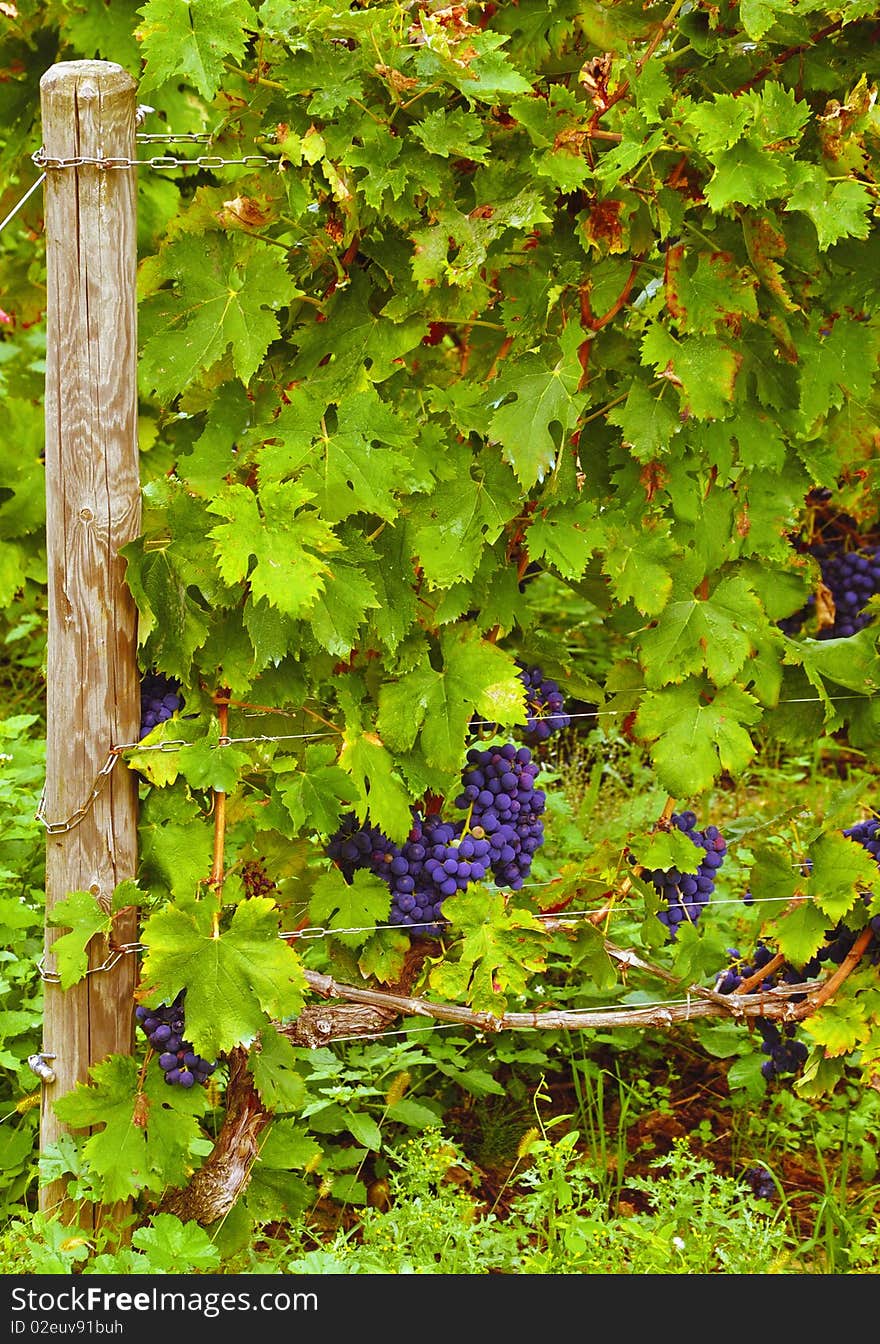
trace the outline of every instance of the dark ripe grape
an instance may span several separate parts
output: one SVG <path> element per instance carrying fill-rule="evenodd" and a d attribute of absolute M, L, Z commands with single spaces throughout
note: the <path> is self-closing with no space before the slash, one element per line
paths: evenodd
<path fill-rule="evenodd" d="M 135 1015 L 136 1019 L 139 1023 L 143 1023 L 149 1015 L 149 1011 L 144 1005 L 138 1005 L 135 1010 Z"/>
<path fill-rule="evenodd" d="M 855 550 L 845 550 L 843 539 L 814 543 L 806 549 L 818 562 L 822 583 L 830 592 L 834 606 L 834 622 L 815 631 L 811 627 L 816 605 L 815 595 L 811 593 L 802 609 L 779 623 L 784 633 L 790 636 L 805 633 L 820 639 L 851 637 L 869 623 L 870 616 L 866 610 L 869 599 L 880 591 L 880 547 L 874 545 Z"/>
<path fill-rule="evenodd" d="M 142 738 L 158 724 L 168 719 L 182 707 L 183 702 L 180 693 L 180 684 L 175 679 L 160 673 L 149 672 L 142 677 L 140 689 L 141 707 L 141 723 L 139 737 Z"/>
<path fill-rule="evenodd" d="M 172 1004 L 161 1004 L 157 1008 L 148 1010 L 149 1014 L 140 1021 L 140 1025 L 151 1044 L 159 1051 L 159 1063 L 164 1072 L 166 1081 L 172 1084 L 181 1083 L 181 1074 L 189 1074 L 189 1081 L 183 1078 L 182 1085 L 186 1087 L 192 1086 L 194 1081 L 204 1082 L 208 1072 L 212 1072 L 216 1066 L 200 1059 L 193 1050 L 191 1045 L 184 1039 L 184 1025 L 183 994 L 181 993 Z M 204 1071 L 197 1076 L 186 1066 L 190 1060 L 197 1061 Z"/>
<path fill-rule="evenodd" d="M 703 851 L 699 858 L 695 855 L 694 869 L 686 874 L 674 866 L 666 871 L 658 869 L 646 872 L 645 876 L 667 903 L 667 912 L 661 911 L 659 918 L 668 927 L 670 940 L 675 938 L 677 926 L 684 921 L 695 924 L 714 891 L 716 871 L 721 867 L 726 851 L 726 844 L 718 828 L 712 824 L 702 832 L 696 830 L 697 814 L 690 810 L 671 816 L 671 824 L 688 837 L 698 851 Z M 673 909 L 681 911 L 677 916 L 670 917 Z"/>
<path fill-rule="evenodd" d="M 766 1200 L 772 1200 L 776 1194 L 776 1184 L 771 1174 L 764 1166 L 752 1166 L 743 1173 L 743 1180 L 748 1184 L 756 1198 Z"/>
<path fill-rule="evenodd" d="M 192 1072 L 187 1069 L 182 1069 L 177 1071 L 177 1084 L 185 1088 L 189 1088 L 193 1086 L 195 1080 Z"/>

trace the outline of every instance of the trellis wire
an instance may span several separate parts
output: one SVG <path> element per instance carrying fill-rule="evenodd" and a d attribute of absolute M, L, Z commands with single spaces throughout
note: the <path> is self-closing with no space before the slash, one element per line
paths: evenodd
<path fill-rule="evenodd" d="M 86 801 L 65 821 L 49 822 L 43 813 L 44 799 L 42 795 L 35 816 L 50 834 L 60 834 L 72 829 L 81 822 L 98 796 L 121 754 L 125 752 L 175 752 L 194 744 L 186 739 L 172 739 L 157 743 L 132 742 L 111 746 Z M 247 736 L 221 736 L 211 749 L 216 749 L 232 745 L 261 744 L 288 741 L 309 741 L 342 736 L 342 729 L 327 730 L 289 734 L 263 734 Z M 781 699 L 777 704 L 798 703 L 812 703 L 821 704 L 852 700 L 873 701 L 880 697 L 854 694 L 845 696 L 817 697 L 801 697 Z M 569 719 L 596 718 L 602 715 L 628 715 L 629 710 L 596 710 L 571 713 Z M 247 712 L 244 717 L 263 717 L 273 714 L 291 714 L 278 708 Z M 472 720 L 471 727 L 499 728 L 499 724 L 486 720 Z M 627 694 L 636 694 L 651 688 L 628 688 Z"/>
<path fill-rule="evenodd" d="M 688 993 L 685 997 L 659 1000 L 647 1000 L 636 1003 L 606 1003 L 580 1008 L 565 1008 L 566 1014 L 573 1016 L 584 1015 L 600 1012 L 629 1012 L 635 1009 L 661 1009 L 685 1006 L 690 1007 L 694 994 Z M 86 975 L 111 968 L 122 956 L 141 953 L 147 950 L 147 945 L 140 943 L 128 943 L 115 948 L 102 965 L 86 971 Z M 805 986 L 815 983 L 811 981 L 793 985 L 782 985 L 774 987 L 774 997 L 788 997 L 805 992 Z M 61 980 L 57 973 L 45 971 L 42 957 L 38 965 L 42 980 L 56 983 Z M 373 926 L 365 930 L 352 929 L 323 931 L 333 933 L 371 932 L 374 928 L 394 928 L 398 926 Z M 302 935 L 298 930 L 276 935 L 285 940 Z M 447 1023 L 445 1026 L 473 1027 L 479 1030 L 479 1023 Z M 386 1034 L 377 1032 L 373 1033 L 361 1033 L 351 1038 L 333 1037 L 333 1041 L 344 1039 L 362 1039 L 364 1035 Z M 517 1029 L 542 1029 L 540 1027 L 530 1028 L 524 1026 Z M 700 986 L 698 990 L 709 990 L 708 986 Z M 404 1031 L 387 1034 L 409 1034 Z M 302 933 L 314 933 L 311 929 Z M 730 996 L 731 1002 L 735 1002 L 734 996 Z M 44 1056 L 51 1059 L 56 1056 Z"/>
<path fill-rule="evenodd" d="M 13 207 L 4 219 L 0 223 L 0 231 L 1 233 L 28 200 L 31 196 L 45 180 L 46 174 L 47 173 L 43 172 Z"/>

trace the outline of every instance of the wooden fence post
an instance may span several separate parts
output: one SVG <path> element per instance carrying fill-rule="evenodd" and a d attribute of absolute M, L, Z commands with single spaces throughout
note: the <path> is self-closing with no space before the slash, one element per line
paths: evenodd
<path fill-rule="evenodd" d="M 135 159 L 136 83 L 117 63 L 89 60 L 57 63 L 44 73 L 40 83 L 46 179 L 44 192 L 47 263 L 47 345 L 45 403 L 49 624 L 47 666 L 47 763 L 43 815 L 47 828 L 46 879 L 47 914 L 71 891 L 89 891 L 106 910 L 117 882 L 135 876 L 137 859 L 137 780 L 121 760 L 102 775 L 111 745 L 137 740 L 140 719 L 135 606 L 125 583 L 120 548 L 140 531 L 137 419 L 136 300 L 136 168 L 53 164 L 54 159 Z M 98 934 L 88 946 L 90 974 L 65 991 L 49 977 L 45 986 L 43 1051 L 52 1055 L 56 1082 L 43 1085 L 41 1150 L 65 1132 L 52 1107 L 56 1099 L 87 1079 L 89 1067 L 111 1053 L 132 1054 L 136 955 L 123 955 L 107 970 L 98 969 L 108 958 L 109 942 Z M 70 1219 L 62 1181 L 40 1189 L 40 1209 L 58 1209 Z M 137 941 L 136 911 L 114 922 L 114 937 L 119 944 Z M 46 923 L 44 968 L 48 976 L 55 970 L 51 944 L 66 930 Z"/>

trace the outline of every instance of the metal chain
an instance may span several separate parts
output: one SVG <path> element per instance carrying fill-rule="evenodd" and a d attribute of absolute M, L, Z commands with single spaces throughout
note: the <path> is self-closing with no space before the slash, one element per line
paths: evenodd
<path fill-rule="evenodd" d="M 60 822 L 51 822 L 46 819 L 44 811 L 45 797 L 45 787 L 43 790 L 35 817 L 44 827 L 48 834 L 62 834 L 72 830 L 83 821 L 100 794 L 119 757 L 119 749 L 112 746 L 96 778 L 89 795 L 67 820 Z"/>
<path fill-rule="evenodd" d="M 211 136 L 209 132 L 198 133 L 163 134 L 155 133 L 138 133 L 135 138 L 139 143 L 179 143 L 186 142 L 211 144 Z"/>
<path fill-rule="evenodd" d="M 126 953 L 141 950 L 140 945 L 129 944 L 113 949 L 99 966 L 87 968 L 83 975 L 87 976 L 112 969 Z M 37 968 L 41 979 L 47 983 L 60 983 L 61 977 L 57 972 L 49 971 L 45 968 L 45 960 L 46 954 L 44 953 L 37 962 Z"/>
<path fill-rule="evenodd" d="M 217 155 L 204 155 L 193 158 L 185 158 L 169 155 L 161 155 L 143 159 L 133 159 L 125 157 L 97 157 L 81 155 L 64 158 L 53 158 L 46 155 L 42 146 L 31 155 L 32 163 L 45 171 L 92 166 L 105 170 L 147 167 L 157 169 L 181 167 L 216 168 L 227 166 L 278 166 L 283 160 L 265 155 L 248 155 L 238 158 L 227 158 Z"/>

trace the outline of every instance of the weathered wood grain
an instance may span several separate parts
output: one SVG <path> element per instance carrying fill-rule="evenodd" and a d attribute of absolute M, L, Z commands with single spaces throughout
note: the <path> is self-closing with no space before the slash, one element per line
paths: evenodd
<path fill-rule="evenodd" d="M 86 801 L 111 745 L 136 740 L 139 727 L 139 676 L 136 659 L 136 610 L 125 583 L 120 549 L 140 528 L 137 422 L 136 299 L 136 169 L 48 168 L 44 192 L 47 275 L 45 418 L 49 620 L 47 674 L 47 759 L 44 813 L 49 822 L 65 821 Z M 136 958 L 129 955 L 64 992 L 53 982 L 46 985 L 43 1050 L 55 1054 L 56 1083 L 43 1086 L 41 1149 L 55 1141 L 64 1130 L 53 1111 L 53 1101 L 87 1078 L 89 1066 L 111 1053 L 132 1053 Z M 136 83 L 126 71 L 111 61 L 72 61 L 52 65 L 40 81 L 44 149 L 48 158 L 135 157 Z M 89 890 L 106 910 L 117 882 L 135 875 L 137 856 L 137 778 L 120 760 L 86 816 L 72 830 L 47 836 L 46 869 L 47 913 L 71 891 Z M 120 943 L 137 940 L 135 911 L 117 920 L 114 935 Z M 40 1191 L 41 1209 L 55 1207 L 64 1191 L 57 1182 Z M 96 936 L 89 947 L 90 966 L 100 966 L 108 952 L 106 941 Z M 47 924 L 45 966 L 53 971 L 52 943 L 66 930 Z"/>

